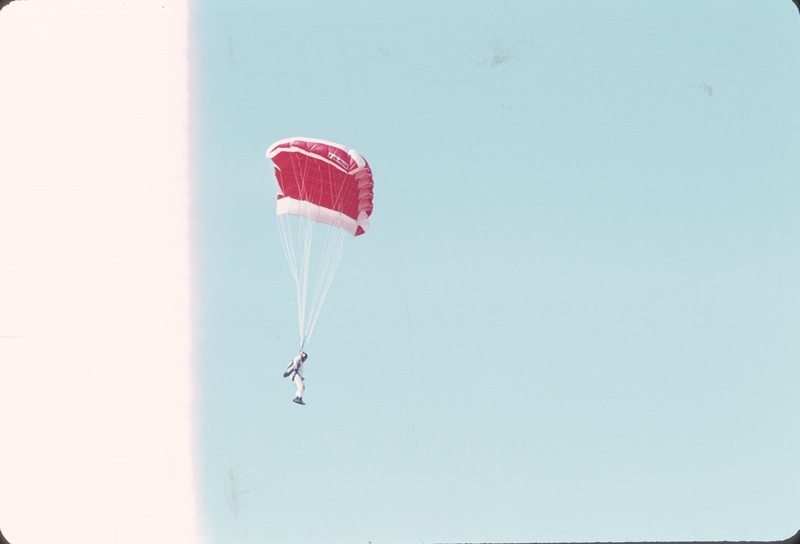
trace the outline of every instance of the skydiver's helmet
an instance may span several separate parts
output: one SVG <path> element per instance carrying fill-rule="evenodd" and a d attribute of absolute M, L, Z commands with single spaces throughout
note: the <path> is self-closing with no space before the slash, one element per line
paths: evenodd
<path fill-rule="evenodd" d="M 307 354 L 305 352 L 301 352 L 301 361 L 304 362 L 305 362 L 307 358 Z"/>

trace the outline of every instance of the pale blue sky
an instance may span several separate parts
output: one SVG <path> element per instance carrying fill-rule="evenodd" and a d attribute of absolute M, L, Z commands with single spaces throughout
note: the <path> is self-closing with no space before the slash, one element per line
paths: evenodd
<path fill-rule="evenodd" d="M 196 3 L 192 31 L 196 262 L 203 509 L 212 542 L 497 542 L 787 538 L 800 527 L 800 436 L 797 432 L 800 340 L 800 157 L 800 18 L 789 0 L 573 3 L 557 1 L 350 3 L 203 1 Z M 370 233 L 349 243 L 308 350 L 306 407 L 292 404 L 293 386 L 280 375 L 297 348 L 295 294 L 274 218 L 275 181 L 264 152 L 272 142 L 292 135 L 328 139 L 359 150 L 371 164 L 375 178 L 375 210 Z"/>

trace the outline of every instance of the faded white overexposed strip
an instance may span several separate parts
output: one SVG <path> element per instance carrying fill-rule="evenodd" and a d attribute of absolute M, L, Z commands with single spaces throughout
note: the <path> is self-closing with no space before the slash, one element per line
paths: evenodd
<path fill-rule="evenodd" d="M 188 0 L 72 0 L 68 2 L 32 0 L 12 3 L 0 12 L 0 528 L 11 543 L 191 543 L 200 542 L 193 454 L 190 295 L 188 155 Z"/>

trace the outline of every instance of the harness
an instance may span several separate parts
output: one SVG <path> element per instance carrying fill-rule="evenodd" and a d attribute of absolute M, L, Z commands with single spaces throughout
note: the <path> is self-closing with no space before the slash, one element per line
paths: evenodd
<path fill-rule="evenodd" d="M 293 367 L 289 372 L 287 377 L 288 377 L 292 380 L 294 380 L 294 377 L 300 373 L 298 371 L 300 366 L 302 363 L 301 361 L 297 366 L 293 366 Z M 303 380 L 304 382 L 304 379 L 302 375 L 300 375 L 302 381 Z"/>
<path fill-rule="evenodd" d="M 301 358 L 295 365 L 294 358 L 291 363 L 291 369 L 287 371 L 286 376 L 290 378 L 293 382 L 295 375 L 299 374 L 298 370 L 305 361 Z M 302 381 L 304 381 L 303 375 L 300 375 Z"/>

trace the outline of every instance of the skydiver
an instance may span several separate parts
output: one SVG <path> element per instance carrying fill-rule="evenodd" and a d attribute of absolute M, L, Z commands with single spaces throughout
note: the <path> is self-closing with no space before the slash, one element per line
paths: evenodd
<path fill-rule="evenodd" d="M 294 358 L 289 364 L 283 375 L 284 378 L 289 377 L 294 381 L 297 386 L 297 391 L 293 402 L 301 405 L 305 405 L 302 398 L 304 390 L 303 378 L 302 373 L 303 365 L 307 358 L 307 354 L 301 351 L 299 355 Z"/>

